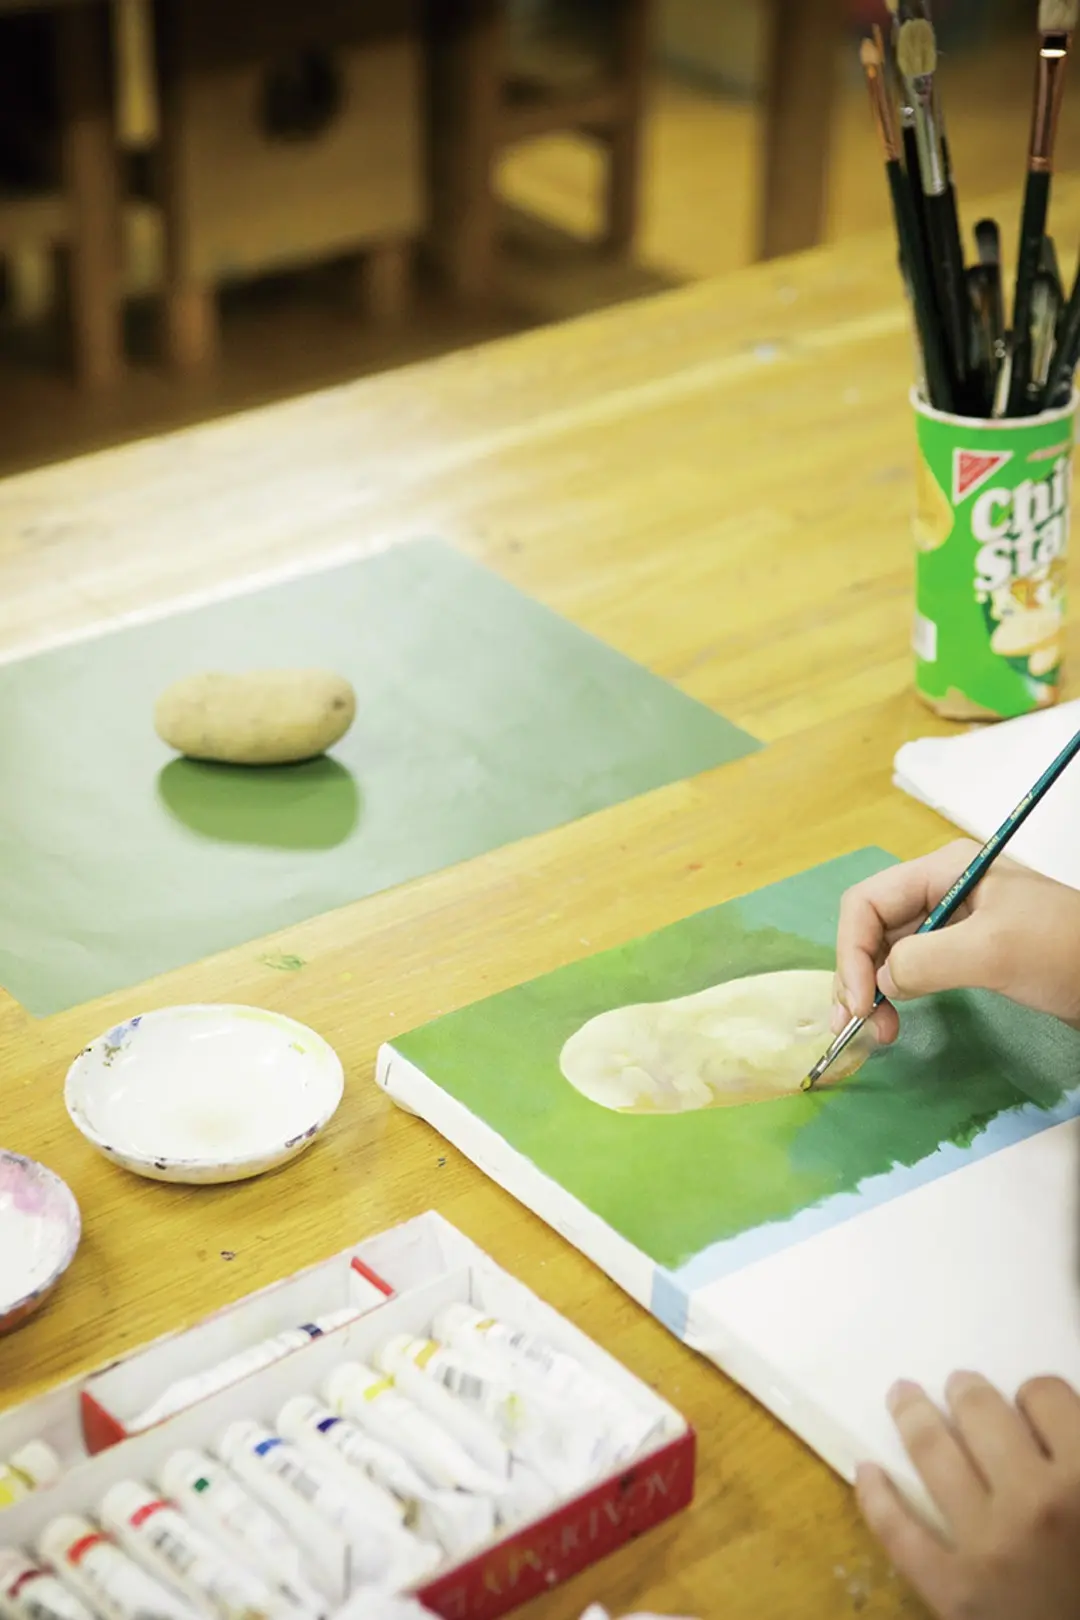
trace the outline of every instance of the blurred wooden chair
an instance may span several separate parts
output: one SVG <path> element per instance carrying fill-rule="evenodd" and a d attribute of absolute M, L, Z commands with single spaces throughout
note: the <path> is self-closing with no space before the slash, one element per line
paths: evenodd
<path fill-rule="evenodd" d="M 591 10 L 604 16 L 608 35 L 596 81 L 569 90 L 515 81 L 509 70 L 507 0 L 427 0 L 430 90 L 429 159 L 433 254 L 458 295 L 482 298 L 492 287 L 499 213 L 495 177 L 499 153 L 517 141 L 559 131 L 575 131 L 597 140 L 607 162 L 601 243 L 612 251 L 626 251 L 634 240 L 640 211 L 642 134 L 649 72 L 654 0 L 591 0 Z M 812 246 L 821 239 L 835 87 L 836 50 L 846 13 L 845 0 L 763 0 L 768 5 L 762 172 L 759 190 L 758 257 L 766 258 Z M 722 161 L 722 154 L 702 153 L 702 163 Z"/>
<path fill-rule="evenodd" d="M 407 299 L 410 249 L 423 225 L 422 49 L 412 0 L 303 0 L 161 0 L 159 33 L 161 160 L 161 202 L 164 214 L 166 343 L 172 362 L 187 370 L 211 360 L 217 346 L 217 294 L 222 283 L 351 253 L 359 254 L 361 286 L 368 312 L 380 320 L 399 315 Z"/>
<path fill-rule="evenodd" d="M 116 381 L 123 368 L 122 305 L 120 274 L 120 192 L 113 116 L 108 7 L 104 0 L 80 4 L 61 7 L 41 22 L 52 31 L 56 145 L 54 183 L 46 189 L 30 188 L 0 196 L 0 258 L 8 264 L 10 278 L 18 287 L 20 269 L 35 268 L 46 278 L 57 253 L 64 266 L 74 374 L 78 383 L 88 388 L 102 388 Z M 17 52 L 8 62 L 9 71 L 19 72 Z"/>

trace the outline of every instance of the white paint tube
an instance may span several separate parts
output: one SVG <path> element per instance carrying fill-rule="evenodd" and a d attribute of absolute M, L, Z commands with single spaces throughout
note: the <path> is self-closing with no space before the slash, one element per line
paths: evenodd
<path fill-rule="evenodd" d="M 506 1486 L 506 1480 L 478 1466 L 467 1451 L 435 1419 L 395 1388 L 393 1380 L 360 1363 L 347 1363 L 336 1369 L 324 1385 L 324 1395 L 332 1413 L 349 1417 L 371 1435 L 397 1449 L 429 1482 L 441 1488 L 456 1488 L 481 1495 L 494 1495 Z"/>
<path fill-rule="evenodd" d="M 495 1509 L 492 1499 L 456 1490 L 441 1490 L 428 1484 L 402 1454 L 366 1433 L 354 1422 L 335 1414 L 313 1397 L 299 1396 L 287 1403 L 278 1416 L 277 1430 L 310 1455 L 325 1462 L 343 1481 L 354 1482 L 359 1474 L 368 1478 L 401 1503 L 406 1525 L 426 1540 L 436 1542 L 449 1556 L 464 1556 L 490 1539 L 495 1531 Z"/>
<path fill-rule="evenodd" d="M 209 1609 L 220 1620 L 268 1620 L 287 1612 L 287 1607 L 262 1578 L 222 1552 L 210 1537 L 141 1483 L 129 1480 L 115 1483 L 104 1496 L 98 1515 L 104 1527 L 114 1534 L 120 1546 L 154 1576 L 173 1584 L 195 1605 Z"/>
<path fill-rule="evenodd" d="M 0 1508 L 12 1505 L 34 1492 L 55 1484 L 62 1474 L 62 1466 L 56 1452 L 45 1441 L 31 1440 L 5 1462 L 0 1462 Z"/>
<path fill-rule="evenodd" d="M 104 1620 L 201 1620 L 210 1611 L 191 1605 L 160 1581 L 153 1578 L 84 1517 L 65 1514 L 51 1521 L 42 1532 L 38 1545 L 39 1555 L 55 1568 L 63 1581 Z"/>
<path fill-rule="evenodd" d="M 487 1360 L 477 1359 L 434 1341 L 399 1336 L 384 1346 L 381 1355 L 382 1367 L 419 1401 L 418 1378 L 436 1387 L 441 1403 L 447 1401 L 492 1431 L 507 1450 L 538 1472 L 557 1492 L 573 1492 L 610 1471 L 612 1450 L 606 1424 L 589 1408 L 551 1399 Z"/>
<path fill-rule="evenodd" d="M 442 1365 L 430 1370 L 428 1363 L 439 1347 L 428 1341 L 412 1339 L 405 1334 L 387 1341 L 376 1354 L 376 1364 L 404 1393 L 448 1431 L 481 1466 L 503 1482 L 509 1479 L 511 1452 L 478 1401 L 466 1399 L 441 1376 Z"/>
<path fill-rule="evenodd" d="M 126 1431 L 132 1435 L 155 1425 L 307 1344 L 312 1340 L 358 1319 L 362 1313 L 353 1306 L 326 1315 L 248 1347 L 213 1367 L 179 1380 L 170 1386 L 139 1415 L 125 1423 Z"/>
<path fill-rule="evenodd" d="M 572 1402 L 604 1417 L 610 1436 L 613 1466 L 619 1467 L 657 1440 L 663 1429 L 664 1417 L 639 1410 L 629 1397 L 613 1393 L 598 1376 L 568 1353 L 548 1344 L 543 1338 L 515 1327 L 465 1303 L 453 1303 L 437 1314 L 432 1329 L 433 1337 L 466 1354 L 484 1355 L 494 1367 L 512 1368 L 517 1377 L 550 1398 Z"/>
<path fill-rule="evenodd" d="M 54 1575 L 15 1549 L 0 1548 L 0 1613 L 12 1620 L 96 1620 L 93 1612 Z"/>
<path fill-rule="evenodd" d="M 350 1589 L 360 1585 L 376 1585 L 388 1591 L 403 1587 L 429 1573 L 441 1560 L 440 1552 L 402 1529 L 390 1530 L 385 1523 L 374 1523 L 332 1473 L 303 1454 L 298 1448 L 254 1422 L 233 1423 L 222 1438 L 220 1455 L 272 1510 L 278 1512 L 292 1528 L 300 1528 L 303 1508 L 334 1527 L 343 1537 L 351 1550 Z"/>
<path fill-rule="evenodd" d="M 281 1522 L 235 1480 L 223 1465 L 196 1451 L 177 1451 L 166 1462 L 158 1476 L 163 1491 L 179 1505 L 186 1517 L 205 1531 L 226 1552 L 260 1571 L 282 1597 L 293 1614 L 324 1620 L 330 1605 L 306 1578 L 300 1548 L 283 1533 Z"/>
<path fill-rule="evenodd" d="M 510 1531 L 544 1516 L 552 1509 L 558 1499 L 558 1493 L 538 1472 L 522 1461 L 513 1459 L 510 1478 L 504 1491 L 496 1501 L 498 1523 L 503 1530 Z"/>
<path fill-rule="evenodd" d="M 309 1407 L 319 1407 L 310 1397 L 299 1396 L 287 1401 L 278 1414 L 275 1425 L 278 1434 L 295 1445 L 328 1473 L 336 1476 L 356 1505 L 375 1524 L 385 1525 L 392 1530 L 402 1527 L 405 1520 L 405 1509 L 398 1499 L 380 1485 L 376 1484 L 362 1467 L 340 1467 L 341 1455 L 338 1447 L 310 1421 Z M 331 1414 L 327 1414 L 331 1425 L 338 1421 Z"/>
<path fill-rule="evenodd" d="M 335 1613 L 334 1620 L 437 1620 L 434 1616 L 415 1599 L 391 1594 L 360 1592 L 350 1599 Z"/>

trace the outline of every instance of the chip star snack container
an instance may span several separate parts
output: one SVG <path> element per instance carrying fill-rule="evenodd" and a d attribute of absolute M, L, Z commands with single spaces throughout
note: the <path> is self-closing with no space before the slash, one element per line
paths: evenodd
<path fill-rule="evenodd" d="M 916 602 L 913 636 L 917 694 L 944 719 L 976 720 L 1016 717 L 1057 702 L 1061 690 L 1065 615 L 1065 577 L 1069 532 L 1076 394 L 1067 406 L 1028 417 L 979 420 L 933 410 L 917 393 L 912 394 L 917 439 Z"/>
<path fill-rule="evenodd" d="M 433 1211 L 236 1302 L 185 1331 L 165 1336 L 96 1372 L 0 1413 L 0 1455 L 9 1455 L 34 1437 L 55 1450 L 63 1471 L 55 1482 L 0 1512 L 0 1546 L 32 1552 L 46 1525 L 71 1514 L 94 1522 L 109 1488 L 129 1479 L 151 1487 L 177 1451 L 213 1454 L 231 1423 L 261 1424 L 274 1431 L 281 1407 L 298 1395 L 317 1396 L 335 1370 L 347 1363 L 371 1363 L 394 1337 L 427 1338 L 438 1315 L 457 1303 L 498 1318 L 580 1362 L 589 1374 L 640 1415 L 646 1440 L 637 1454 L 584 1488 L 559 1494 L 554 1504 L 461 1557 L 451 1557 L 412 1586 L 411 1593 L 443 1620 L 494 1620 L 543 1593 L 687 1506 L 694 1495 L 695 1434 L 674 1409 Z M 354 1306 L 356 1318 L 307 1342 L 136 1435 L 124 1428 L 163 1388 L 296 1324 L 329 1314 Z M 322 1522 L 320 1548 L 305 1570 L 332 1613 L 348 1602 L 352 1584 L 348 1541 L 330 1522 Z"/>

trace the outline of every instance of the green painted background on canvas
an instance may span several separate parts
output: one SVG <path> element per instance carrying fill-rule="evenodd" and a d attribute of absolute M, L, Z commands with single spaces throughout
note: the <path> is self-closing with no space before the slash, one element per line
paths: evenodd
<path fill-rule="evenodd" d="M 685 995 L 740 975 L 794 968 L 832 968 L 839 901 L 844 889 L 892 861 L 884 852 L 864 849 L 463 1010 L 395 1040 L 394 1047 L 653 1260 L 673 1270 L 710 1245 L 769 1222 L 785 1219 L 896 1165 L 915 1165 L 944 1142 L 963 1144 L 998 1113 L 1028 1101 L 1051 1107 L 1080 1079 L 1080 1035 L 995 997 L 963 992 L 906 1007 L 901 1045 L 874 1055 L 849 1085 L 811 1096 L 669 1116 L 622 1116 L 587 1102 L 561 1076 L 557 1060 L 564 1041 L 588 1019 L 613 1006 Z"/>
<path fill-rule="evenodd" d="M 0 983 L 34 1014 L 44 1015 L 228 948 L 736 758 L 759 746 L 748 734 L 443 544 L 421 540 L 354 563 L 0 667 Z M 353 681 L 359 703 L 355 726 L 328 758 L 304 765 L 257 771 L 179 761 L 153 734 L 153 703 L 166 684 L 200 669 L 230 670 L 284 666 L 329 666 Z"/>

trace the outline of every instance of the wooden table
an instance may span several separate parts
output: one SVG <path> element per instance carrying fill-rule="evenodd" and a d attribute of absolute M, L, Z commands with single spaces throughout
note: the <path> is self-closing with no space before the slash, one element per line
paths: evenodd
<path fill-rule="evenodd" d="M 889 242 L 878 239 L 755 268 L 725 280 L 281 406 L 16 478 L 0 486 L 0 654 L 306 563 L 436 531 L 536 596 L 746 727 L 770 746 L 740 762 L 66 1014 L 34 1023 L 12 1001 L 0 1002 L 0 1079 L 4 1145 L 42 1158 L 69 1180 L 85 1213 L 85 1242 L 75 1265 L 45 1313 L 0 1345 L 0 1387 L 11 1402 L 432 1205 L 668 1396 L 700 1430 L 699 1496 L 690 1512 L 534 1606 L 542 1620 L 577 1616 L 588 1600 L 726 1620 L 836 1620 L 921 1614 L 861 1529 L 848 1489 L 716 1370 L 695 1358 L 572 1250 L 416 1121 L 396 1113 L 371 1082 L 376 1047 L 386 1036 L 519 981 L 872 841 L 910 857 L 947 837 L 945 825 L 890 787 L 890 759 L 903 740 L 938 728 L 910 694 L 909 341 Z M 60 1090 L 67 1062 L 87 1039 L 136 1008 L 203 998 L 260 1002 L 311 1023 L 335 1044 L 348 1070 L 347 1098 L 326 1138 L 285 1175 L 229 1189 L 194 1192 L 145 1184 L 103 1163 L 67 1124 Z M 1080 183 L 1061 184 L 1057 207 L 1069 235 L 1080 218 Z M 271 952 L 302 958 L 296 973 L 264 965 Z"/>

